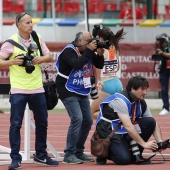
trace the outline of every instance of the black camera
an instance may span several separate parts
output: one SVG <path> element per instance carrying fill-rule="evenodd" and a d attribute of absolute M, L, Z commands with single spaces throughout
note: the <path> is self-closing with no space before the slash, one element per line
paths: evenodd
<path fill-rule="evenodd" d="M 163 58 L 163 56 L 159 54 L 158 55 L 156 50 L 155 54 L 152 55 L 152 60 L 155 61 L 161 61 Z"/>
<path fill-rule="evenodd" d="M 93 100 L 98 98 L 99 97 L 98 94 L 97 90 L 95 86 L 95 77 L 93 76 L 90 77 L 91 83 L 91 90 L 90 95 L 92 100 L 93 98 Z"/>
<path fill-rule="evenodd" d="M 28 51 L 24 56 L 24 61 L 22 65 L 19 65 L 25 67 L 26 72 L 30 74 L 35 70 L 35 66 L 33 65 L 32 61 L 34 57 L 34 56 L 31 55 L 32 53 L 37 51 L 38 49 L 38 48 L 37 44 L 30 44 L 29 48 L 28 46 Z"/>
<path fill-rule="evenodd" d="M 165 52 L 163 44 L 166 42 L 168 46 L 169 40 L 169 38 L 166 33 L 163 33 L 163 34 L 156 36 L 156 41 L 155 45 L 156 43 L 155 49 L 156 47 L 155 52 L 156 53 L 152 55 L 152 60 L 155 61 L 161 61 L 163 58 L 163 56 L 159 54 L 158 55 L 158 50 L 156 49 L 160 49 Z"/>
<path fill-rule="evenodd" d="M 97 44 L 97 48 L 102 48 L 109 49 L 110 45 L 110 44 L 109 40 L 104 41 L 100 41 L 97 37 L 98 33 L 99 30 L 103 28 L 103 25 L 101 24 L 96 24 L 95 26 L 94 24 L 93 32 L 92 33 L 92 37 L 93 35 L 92 41 L 95 40 Z"/>
<path fill-rule="evenodd" d="M 166 140 L 162 142 L 157 143 L 158 147 L 155 151 L 154 149 L 153 152 L 157 152 L 163 149 L 165 149 L 170 148 L 170 146 L 169 139 Z"/>

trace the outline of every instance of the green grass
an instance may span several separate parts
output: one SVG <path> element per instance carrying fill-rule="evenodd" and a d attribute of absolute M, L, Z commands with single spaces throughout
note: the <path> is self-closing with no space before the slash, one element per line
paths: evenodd
<path fill-rule="evenodd" d="M 63 114 L 68 112 L 66 112 L 66 109 L 52 109 L 54 110 L 49 110 L 48 113 L 52 114 L 50 113 L 54 114 L 63 113 Z M 10 112 L 10 109 L 2 109 L 4 108 L 0 109 L 1 110 L 8 113 Z"/>
<path fill-rule="evenodd" d="M 61 109 L 55 108 L 57 109 L 49 110 L 48 113 L 51 114 L 67 114 L 67 113 L 66 109 Z M 161 110 L 162 109 L 150 109 L 152 114 L 158 114 Z M 10 110 L 8 109 L 0 109 L 1 110 L 3 110 L 5 112 L 10 112 Z"/>
<path fill-rule="evenodd" d="M 159 114 L 159 112 L 163 109 L 150 109 L 151 113 L 154 114 Z"/>

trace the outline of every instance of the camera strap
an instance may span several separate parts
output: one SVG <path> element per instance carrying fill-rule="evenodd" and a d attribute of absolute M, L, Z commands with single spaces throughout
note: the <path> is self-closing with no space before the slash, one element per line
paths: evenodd
<path fill-rule="evenodd" d="M 9 39 L 4 42 L 8 42 L 12 44 L 22 50 L 25 51 L 24 47 L 22 46 L 18 43 L 11 39 Z"/>
<path fill-rule="evenodd" d="M 33 39 L 36 43 L 40 52 L 40 55 L 43 56 L 41 46 L 39 40 L 39 38 L 36 32 L 33 30 L 31 34 Z"/>
<path fill-rule="evenodd" d="M 33 30 L 31 34 L 33 39 L 36 43 L 40 52 L 41 57 L 43 55 L 42 52 L 42 51 L 39 40 L 37 33 L 34 31 Z M 3 43 L 8 42 L 12 44 L 20 49 L 24 51 L 26 51 L 23 46 L 22 46 L 18 43 L 15 41 L 11 39 L 8 39 Z"/>

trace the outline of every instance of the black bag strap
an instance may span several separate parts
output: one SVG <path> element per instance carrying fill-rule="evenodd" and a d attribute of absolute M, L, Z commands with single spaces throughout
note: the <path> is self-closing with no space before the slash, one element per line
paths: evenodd
<path fill-rule="evenodd" d="M 106 137 L 110 139 L 111 139 L 115 132 L 118 130 L 122 123 L 120 122 L 119 122 L 116 127 L 117 128 L 113 128 L 115 129 Z"/>
<path fill-rule="evenodd" d="M 26 51 L 23 46 L 22 46 L 18 43 L 11 39 L 8 39 L 3 43 L 8 42 L 12 44 L 20 49 L 24 51 Z"/>
<path fill-rule="evenodd" d="M 36 43 L 40 52 L 40 55 L 43 56 L 41 47 L 37 33 L 33 30 L 31 34 L 33 38 L 33 39 Z"/>
<path fill-rule="evenodd" d="M 47 81 L 48 83 L 49 81 L 49 77 L 48 73 L 46 69 L 44 69 L 45 77 Z"/>

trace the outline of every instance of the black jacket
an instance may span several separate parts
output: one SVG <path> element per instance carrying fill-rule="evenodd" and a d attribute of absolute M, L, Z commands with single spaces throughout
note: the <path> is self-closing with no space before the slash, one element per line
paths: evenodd
<path fill-rule="evenodd" d="M 66 48 L 63 52 L 60 57 L 60 65 L 59 69 L 60 73 L 61 73 L 67 76 L 69 75 L 73 68 L 80 69 L 84 67 L 88 62 L 90 60 L 92 61 L 93 65 L 97 68 L 102 69 L 104 64 L 104 57 L 99 56 L 94 53 L 94 51 L 93 51 L 88 48 L 84 51 L 81 57 L 78 57 L 76 52 L 71 48 Z M 79 96 L 81 95 L 71 92 L 69 92 L 65 87 L 65 86 L 67 79 L 64 78 L 60 76 L 57 76 L 56 80 L 56 84 L 58 95 L 59 93 L 59 98 L 62 99 L 73 96 Z"/>
<path fill-rule="evenodd" d="M 98 133 L 101 138 L 105 138 L 110 134 L 112 130 L 111 125 L 112 124 L 108 122 L 103 120 L 100 120 L 97 125 L 96 128 L 96 129 Z M 110 120 L 113 120 L 118 118 L 118 116 L 116 112 L 114 112 L 114 110 L 110 107 L 109 107 L 108 103 L 106 104 L 104 104 L 103 109 L 103 113 L 102 111 L 103 117 L 104 117 Z M 119 93 L 124 95 L 126 98 L 130 100 L 130 102 L 133 102 L 134 100 L 133 96 L 129 91 L 125 89 L 120 92 Z M 141 100 L 140 102 L 141 102 L 142 113 L 143 115 L 146 110 L 146 104 L 145 100 Z"/>

